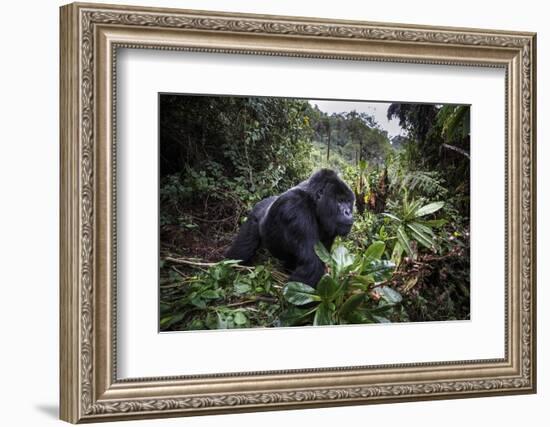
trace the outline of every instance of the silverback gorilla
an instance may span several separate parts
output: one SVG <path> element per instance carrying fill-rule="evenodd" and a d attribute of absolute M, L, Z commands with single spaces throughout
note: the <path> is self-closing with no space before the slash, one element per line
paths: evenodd
<path fill-rule="evenodd" d="M 271 254 L 282 261 L 285 266 L 291 273 L 288 281 L 297 281 L 315 287 L 325 271 L 324 265 L 314 251 L 314 245 L 320 241 L 329 251 L 336 236 L 344 236 L 348 234 L 353 223 L 353 214 L 354 194 L 332 169 L 320 169 L 308 179 L 278 196 L 273 196 L 260 201 L 252 210 L 226 254 L 226 258 L 240 260 L 245 264 L 249 264 L 257 250 L 261 245 L 267 248 Z"/>

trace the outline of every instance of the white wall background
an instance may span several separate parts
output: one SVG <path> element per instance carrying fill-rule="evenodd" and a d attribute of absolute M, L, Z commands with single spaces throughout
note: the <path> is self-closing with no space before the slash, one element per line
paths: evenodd
<path fill-rule="evenodd" d="M 0 419 L 3 425 L 47 426 L 62 424 L 57 420 L 58 394 L 58 198 L 58 8 L 62 3 L 56 0 L 27 1 L 2 4 L 0 88 L 0 252 L 0 317 L 2 349 L 0 353 Z M 393 0 L 389 2 L 298 0 L 273 0 L 269 2 L 238 0 L 161 0 L 133 0 L 132 4 L 243 12 L 311 16 L 348 19 L 534 31 L 538 32 L 538 165 L 538 189 L 539 312 L 538 325 L 539 390 L 538 395 L 499 397 L 293 411 L 272 412 L 151 421 L 127 422 L 123 426 L 172 425 L 203 426 L 230 425 L 248 426 L 309 425 L 325 426 L 352 423 L 361 425 L 454 426 L 470 426 L 488 423 L 505 427 L 519 425 L 546 426 L 550 399 L 548 365 L 550 354 L 550 339 L 546 336 L 549 319 L 550 293 L 546 285 L 550 272 L 545 260 L 550 252 L 550 244 L 542 236 L 550 236 L 550 195 L 546 189 L 550 180 L 550 168 L 543 167 L 550 159 L 550 149 L 543 143 L 549 138 L 550 126 L 542 118 L 550 116 L 550 106 L 547 77 L 550 73 L 550 34 L 544 2 L 534 0 L 485 2 L 466 0 L 451 2 Z"/>

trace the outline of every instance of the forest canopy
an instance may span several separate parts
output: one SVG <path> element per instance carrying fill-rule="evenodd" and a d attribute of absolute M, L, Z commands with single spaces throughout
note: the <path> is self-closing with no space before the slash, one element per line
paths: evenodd
<path fill-rule="evenodd" d="M 468 319 L 470 311 L 469 283 L 470 151 L 469 106 L 453 105 L 392 103 L 386 110 L 386 120 L 397 120 L 403 132 L 391 136 L 375 116 L 360 108 L 335 112 L 322 111 L 313 100 L 266 97 L 202 96 L 161 94 L 160 99 L 160 322 L 161 330 L 174 330 Z M 335 169 L 355 193 L 355 222 L 349 236 L 337 240 L 331 248 L 317 248 L 319 256 L 327 266 L 326 287 L 334 290 L 329 297 L 286 282 L 286 273 L 280 264 L 266 253 L 260 254 L 253 266 L 242 266 L 235 261 L 224 259 L 223 254 L 250 210 L 260 200 L 286 191 L 322 167 Z M 309 293 L 310 302 L 301 304 L 297 296 Z"/>

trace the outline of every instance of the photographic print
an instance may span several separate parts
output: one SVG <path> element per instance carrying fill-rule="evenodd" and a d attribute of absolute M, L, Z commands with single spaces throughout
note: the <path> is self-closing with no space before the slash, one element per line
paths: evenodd
<path fill-rule="evenodd" d="M 469 245 L 470 213 L 470 107 L 465 105 L 204 95 L 159 94 L 160 211 L 159 314 L 160 331 L 171 331 L 463 320 L 470 317 L 470 268 Z"/>
<path fill-rule="evenodd" d="M 72 4 L 60 8 L 60 419 L 74 423 L 460 398 L 536 393 L 536 34 L 531 32 L 461 28 L 112 5 Z M 211 357 L 219 348 L 228 349 L 222 357 Z"/>

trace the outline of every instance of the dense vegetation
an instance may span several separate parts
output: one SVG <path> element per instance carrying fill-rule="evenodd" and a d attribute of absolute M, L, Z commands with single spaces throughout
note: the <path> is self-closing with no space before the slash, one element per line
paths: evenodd
<path fill-rule="evenodd" d="M 396 118 L 407 134 L 390 140 L 371 115 L 354 111 L 328 115 L 306 101 L 279 98 L 213 97 L 162 95 L 160 103 L 160 243 L 160 330 L 176 330 L 411 321 L 468 319 L 470 310 L 469 279 L 469 106 L 414 104 L 391 104 L 387 117 Z M 349 236 L 337 240 L 332 248 L 316 247 L 317 255 L 327 264 L 327 273 L 315 288 L 296 282 L 286 283 L 287 276 L 277 260 L 262 252 L 253 267 L 239 265 L 235 260 L 223 260 L 223 254 L 250 207 L 265 197 L 281 193 L 307 177 L 320 166 L 337 169 L 356 195 L 355 223 Z"/>

